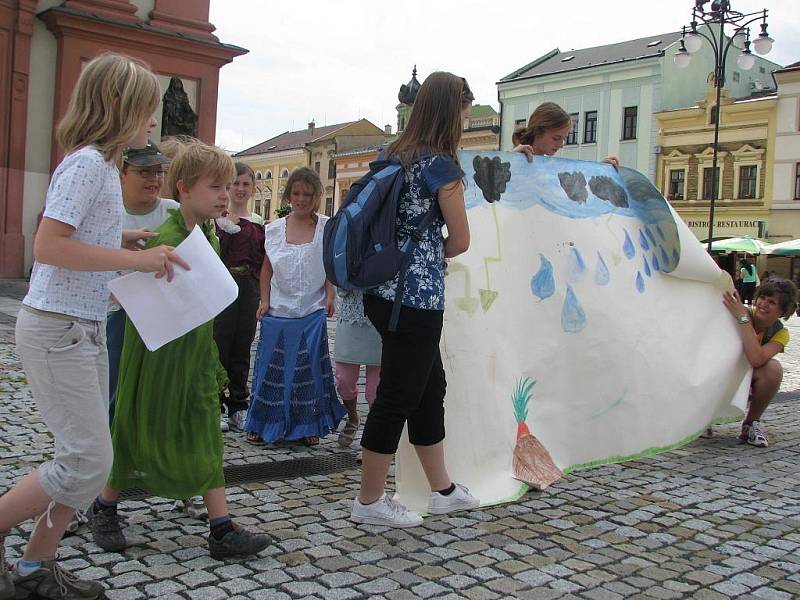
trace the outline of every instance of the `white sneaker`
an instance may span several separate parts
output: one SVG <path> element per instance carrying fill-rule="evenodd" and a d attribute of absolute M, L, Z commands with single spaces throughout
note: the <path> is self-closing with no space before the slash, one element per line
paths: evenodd
<path fill-rule="evenodd" d="M 247 410 L 239 410 L 234 412 L 229 416 L 228 420 L 231 431 L 243 432 L 247 415 Z"/>
<path fill-rule="evenodd" d="M 421 525 L 423 521 L 419 514 L 410 510 L 400 503 L 394 501 L 385 494 L 379 500 L 370 504 L 363 504 L 356 498 L 354 502 L 351 514 L 351 520 L 357 523 L 380 525 L 401 528 L 415 527 Z"/>
<path fill-rule="evenodd" d="M 450 495 L 444 495 L 437 492 L 432 492 L 429 499 L 428 512 L 431 514 L 443 514 L 463 510 L 467 510 L 476 508 L 480 505 L 480 501 L 469 492 L 468 488 L 460 484 L 455 484 L 455 489 Z"/>
<path fill-rule="evenodd" d="M 194 496 L 187 500 L 176 500 L 173 509 L 187 513 L 188 516 L 200 520 L 207 520 L 208 516 L 208 511 L 203 499 L 202 496 Z"/>

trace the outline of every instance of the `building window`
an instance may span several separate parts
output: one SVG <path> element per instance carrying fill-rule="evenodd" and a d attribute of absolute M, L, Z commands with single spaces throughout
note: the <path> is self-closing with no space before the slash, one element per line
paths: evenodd
<path fill-rule="evenodd" d="M 756 198 L 757 172 L 757 166 L 753 165 L 748 166 L 741 166 L 739 170 L 739 184 L 738 197 L 741 199 L 752 199 Z"/>
<path fill-rule="evenodd" d="M 282 178 L 286 178 L 289 176 L 289 172 L 288 169 L 284 168 L 281 172 L 280 177 Z"/>
<path fill-rule="evenodd" d="M 631 107 L 624 107 L 622 139 L 625 140 L 631 140 L 636 139 L 637 117 L 638 107 L 635 106 Z"/>
<path fill-rule="evenodd" d="M 320 162 L 318 161 L 316 161 L 314 165 L 314 169 L 318 175 L 320 172 Z"/>
<path fill-rule="evenodd" d="M 526 126 L 528 120 L 524 119 L 516 119 L 515 122 L 515 129 Z"/>
<path fill-rule="evenodd" d="M 266 173 L 265 179 L 269 180 L 273 179 L 271 170 L 268 170 Z"/>
<path fill-rule="evenodd" d="M 681 169 L 674 169 L 670 170 L 669 181 L 668 199 L 674 201 L 684 201 L 685 170 Z"/>
<path fill-rule="evenodd" d="M 260 180 L 262 179 L 262 175 L 260 171 L 258 172 L 256 172 L 256 180 Z"/>
<path fill-rule="evenodd" d="M 795 183 L 794 190 L 794 200 L 800 200 L 800 163 L 796 163 Z"/>
<path fill-rule="evenodd" d="M 740 80 L 740 74 L 738 71 L 734 71 L 732 77 L 733 81 L 735 82 L 739 82 Z"/>
<path fill-rule="evenodd" d="M 262 196 L 260 191 L 256 191 L 254 195 L 254 212 L 258 214 L 261 214 L 261 196 Z"/>
<path fill-rule="evenodd" d="M 587 144 L 592 143 L 596 143 L 597 129 L 597 118 L 598 114 L 597 111 L 585 111 L 584 126 L 583 143 Z"/>
<path fill-rule="evenodd" d="M 331 197 L 327 197 L 325 203 L 325 213 L 328 217 L 333 216 L 333 198 Z"/>
<path fill-rule="evenodd" d="M 264 209 L 263 213 L 261 213 L 264 218 L 268 221 L 270 220 L 271 216 L 271 200 L 267 198 L 268 199 L 265 199 L 263 203 L 264 205 Z"/>
<path fill-rule="evenodd" d="M 709 108 L 709 125 L 714 125 L 716 121 L 717 115 L 717 106 L 715 105 Z"/>
<path fill-rule="evenodd" d="M 705 167 L 703 170 L 702 197 L 703 200 L 712 200 L 714 180 L 719 178 L 719 167 L 716 168 L 713 179 L 712 176 L 712 167 Z M 717 186 L 717 197 L 719 194 L 719 189 Z"/>
<path fill-rule="evenodd" d="M 570 113 L 570 117 L 572 125 L 570 132 L 567 136 L 565 141 L 565 145 L 574 145 L 578 143 L 577 133 L 579 124 L 579 113 Z"/>
<path fill-rule="evenodd" d="M 334 159 L 330 159 L 329 161 L 328 168 L 328 179 L 335 179 L 336 175 L 336 164 Z"/>

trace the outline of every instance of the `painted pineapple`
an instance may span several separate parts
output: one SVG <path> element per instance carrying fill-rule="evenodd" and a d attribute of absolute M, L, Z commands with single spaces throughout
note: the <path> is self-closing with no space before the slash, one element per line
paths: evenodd
<path fill-rule="evenodd" d="M 536 437 L 531 434 L 526 423 L 528 411 L 528 405 L 531 399 L 531 391 L 536 382 L 528 378 L 523 378 L 518 381 L 512 399 L 517 426 L 516 443 L 513 454 L 512 471 L 513 477 L 522 481 L 537 489 L 541 490 L 563 477 L 563 473 L 554 463 L 549 453 Z"/>

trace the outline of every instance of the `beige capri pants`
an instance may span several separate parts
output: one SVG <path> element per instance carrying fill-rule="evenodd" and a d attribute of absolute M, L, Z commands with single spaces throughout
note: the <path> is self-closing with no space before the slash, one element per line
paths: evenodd
<path fill-rule="evenodd" d="M 105 339 L 105 322 L 91 321 L 37 310 L 23 305 L 16 322 L 16 344 L 33 396 L 42 418 L 54 438 L 54 458 L 39 467 L 40 484 L 53 501 L 77 509 L 83 509 L 95 498 L 105 484 L 113 462 L 113 455 L 108 416 L 108 358 Z"/>

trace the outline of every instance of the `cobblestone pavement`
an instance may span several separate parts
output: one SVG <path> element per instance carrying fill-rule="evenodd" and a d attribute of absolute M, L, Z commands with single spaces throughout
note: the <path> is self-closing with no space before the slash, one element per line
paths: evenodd
<path fill-rule="evenodd" d="M 789 322 L 796 343 L 782 359 L 787 373 L 781 395 L 766 415 L 771 446 L 765 450 L 735 444 L 736 425 L 715 427 L 715 436 L 655 457 L 573 473 L 543 493 L 530 492 L 517 502 L 444 517 L 428 517 L 422 526 L 406 530 L 354 526 L 347 519 L 360 474 L 356 470 L 228 487 L 232 514 L 241 523 L 260 528 L 274 536 L 274 542 L 257 560 L 219 561 L 210 558 L 206 546 L 207 526 L 173 510 L 171 501 L 155 498 L 123 503 L 131 547 L 123 554 L 105 553 L 92 543 L 85 531 L 65 539 L 61 553 L 65 566 L 80 576 L 104 581 L 110 598 L 120 600 L 154 597 L 175 599 L 360 598 L 585 598 L 601 600 L 623 598 L 756 598 L 781 600 L 800 597 L 800 419 L 797 400 L 800 394 L 800 318 Z M 13 320 L 19 297 L 5 284 L 0 291 L 0 413 L 0 491 L 48 457 L 52 440 L 38 417 L 13 347 Z M 247 464 L 269 460 L 326 456 L 341 451 L 330 438 L 314 449 L 292 446 L 257 448 L 243 443 L 240 434 L 227 433 L 225 462 Z M 7 539 L 10 558 L 18 558 L 31 525 L 27 523 Z"/>

